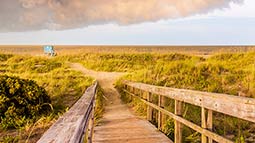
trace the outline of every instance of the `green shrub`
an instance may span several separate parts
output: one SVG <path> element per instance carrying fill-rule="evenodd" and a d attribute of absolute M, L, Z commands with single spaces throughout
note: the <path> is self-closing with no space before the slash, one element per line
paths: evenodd
<path fill-rule="evenodd" d="M 32 120 L 37 118 L 43 114 L 47 113 L 50 109 L 49 105 L 51 102 L 50 98 L 47 94 L 46 90 L 43 88 L 39 86 L 32 80 L 21 79 L 17 77 L 12 77 L 4 75 L 0 77 L 0 127 L 5 129 L 8 128 L 18 128 L 24 126 L 28 120 L 26 119 L 30 119 Z"/>

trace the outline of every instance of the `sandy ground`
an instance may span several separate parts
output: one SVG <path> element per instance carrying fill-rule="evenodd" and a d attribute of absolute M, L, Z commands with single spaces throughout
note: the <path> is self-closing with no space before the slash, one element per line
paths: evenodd
<path fill-rule="evenodd" d="M 72 63 L 71 67 L 79 71 L 81 71 L 85 74 L 95 78 L 99 81 L 100 86 L 104 89 L 106 98 L 107 98 L 106 102 L 105 112 L 98 126 L 95 127 L 94 139 L 93 142 L 96 143 L 165 143 L 172 142 L 164 134 L 160 132 L 151 124 L 146 120 L 133 115 L 128 106 L 122 103 L 120 97 L 119 93 L 117 91 L 114 87 L 114 83 L 116 79 L 125 74 L 124 73 L 108 72 L 98 72 L 86 69 L 81 65 L 76 63 Z"/>

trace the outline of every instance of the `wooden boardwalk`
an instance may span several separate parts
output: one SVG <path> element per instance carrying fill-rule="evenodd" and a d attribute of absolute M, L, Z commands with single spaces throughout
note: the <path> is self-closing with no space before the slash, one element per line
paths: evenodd
<path fill-rule="evenodd" d="M 118 92 L 114 89 L 112 89 L 106 93 L 107 98 L 111 101 L 106 106 L 105 112 L 104 116 L 99 125 L 95 127 L 94 138 L 93 142 L 96 143 L 167 143 L 172 142 L 172 141 L 168 139 L 165 135 L 156 129 L 151 123 L 144 119 L 137 117 L 130 112 L 129 108 L 125 104 L 121 103 L 120 99 L 118 96 Z"/>
<path fill-rule="evenodd" d="M 172 141 L 162 133 L 154 126 L 148 121 L 139 117 L 135 116 L 130 110 L 127 105 L 121 102 L 120 95 L 114 87 L 113 83 L 114 85 L 115 80 L 123 74 L 121 73 L 97 72 L 90 70 L 85 69 L 84 67 L 78 64 L 73 64 L 72 67 L 77 70 L 82 71 L 85 75 L 89 75 L 93 77 L 98 80 L 100 85 L 104 90 L 105 95 L 106 99 L 106 103 L 105 112 L 102 119 L 99 124 L 99 125 L 94 128 L 95 131 L 93 141 L 95 143 L 154 143 L 171 143 Z"/>

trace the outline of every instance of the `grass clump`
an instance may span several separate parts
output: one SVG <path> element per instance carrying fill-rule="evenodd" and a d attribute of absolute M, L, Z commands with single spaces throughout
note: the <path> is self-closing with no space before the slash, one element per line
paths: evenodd
<path fill-rule="evenodd" d="M 0 62 L 2 62 L 6 61 L 14 55 L 8 54 L 0 54 Z"/>
<path fill-rule="evenodd" d="M 42 57 L 38 57 L 34 58 L 22 56 L 14 56 L 14 57 L 8 60 L 7 63 L 7 64 L 11 65 L 9 69 L 10 71 L 15 72 L 19 71 L 20 72 L 25 72 L 29 71 L 33 73 L 46 73 L 58 68 L 62 67 L 63 63 L 63 62 L 53 59 L 47 59 Z"/>

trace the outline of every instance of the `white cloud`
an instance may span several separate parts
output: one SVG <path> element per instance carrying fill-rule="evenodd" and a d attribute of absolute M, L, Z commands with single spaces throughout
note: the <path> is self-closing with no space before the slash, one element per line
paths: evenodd
<path fill-rule="evenodd" d="M 217 17 L 221 17 L 238 18 L 246 18 L 244 17 L 251 18 L 255 18 L 255 0 L 244 0 L 244 2 L 242 4 L 230 3 L 229 8 L 217 9 L 207 14 L 203 14 L 197 15 L 197 18 L 204 18 Z"/>
<path fill-rule="evenodd" d="M 122 25 L 126 25 L 147 22 L 153 22 L 166 19 L 170 19 L 187 17 L 196 14 L 207 13 L 215 9 L 220 9 L 229 7 L 229 3 L 240 3 L 244 0 L 1 0 L 0 11 L 0 31 L 23 31 L 58 28 L 56 30 L 70 29 L 84 27 L 90 25 L 112 23 L 116 23 Z"/>

